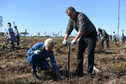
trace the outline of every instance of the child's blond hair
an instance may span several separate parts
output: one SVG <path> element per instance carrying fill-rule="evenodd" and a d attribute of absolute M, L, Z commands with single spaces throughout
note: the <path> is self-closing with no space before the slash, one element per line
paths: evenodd
<path fill-rule="evenodd" d="M 47 39 L 46 39 L 44 43 L 46 47 L 48 47 L 52 48 L 55 44 L 54 40 L 50 38 L 49 38 Z"/>

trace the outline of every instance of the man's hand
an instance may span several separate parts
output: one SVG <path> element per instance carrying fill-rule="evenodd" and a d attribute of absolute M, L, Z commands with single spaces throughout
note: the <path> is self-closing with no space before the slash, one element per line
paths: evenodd
<path fill-rule="evenodd" d="M 72 40 L 71 43 L 73 45 L 77 44 L 76 43 L 76 40 Z"/>
<path fill-rule="evenodd" d="M 63 40 L 62 44 L 65 45 L 67 45 L 67 40 Z"/>
<path fill-rule="evenodd" d="M 37 50 L 33 52 L 38 55 L 39 54 L 42 52 L 40 50 Z"/>

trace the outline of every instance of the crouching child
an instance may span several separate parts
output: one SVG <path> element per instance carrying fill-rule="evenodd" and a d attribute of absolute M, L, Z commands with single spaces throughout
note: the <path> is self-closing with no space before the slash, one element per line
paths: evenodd
<path fill-rule="evenodd" d="M 50 66 L 47 60 L 45 59 L 49 57 L 52 65 L 56 72 L 59 77 L 63 80 L 66 79 L 64 78 L 66 77 L 61 75 L 58 67 L 56 63 L 53 50 L 52 50 L 55 44 L 54 40 L 49 38 L 50 39 L 46 39 L 44 43 L 40 42 L 36 43 L 33 47 L 28 50 L 26 58 L 29 63 L 31 63 L 32 69 L 32 76 L 35 78 L 39 79 L 39 78 L 36 73 L 37 71 L 46 70 L 50 68 Z M 38 70 L 36 70 L 37 67 Z"/>

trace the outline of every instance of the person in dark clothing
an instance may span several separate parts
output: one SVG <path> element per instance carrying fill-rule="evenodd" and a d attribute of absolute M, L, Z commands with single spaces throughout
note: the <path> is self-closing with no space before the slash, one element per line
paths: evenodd
<path fill-rule="evenodd" d="M 88 53 L 88 65 L 87 72 L 88 74 L 92 74 L 93 70 L 94 62 L 94 55 L 96 43 L 97 34 L 95 26 L 93 24 L 86 15 L 80 12 L 76 11 L 74 7 L 69 7 L 66 9 L 66 13 L 69 17 L 69 22 L 67 26 L 65 35 L 64 39 L 62 43 L 63 45 L 67 45 L 68 41 L 67 40 L 73 29 L 75 28 L 76 32 L 77 30 L 77 35 L 75 37 L 71 42 L 71 44 L 73 44 L 74 45 L 79 38 L 79 41 L 77 53 L 77 63 L 76 68 L 75 75 L 81 77 L 79 76 L 83 76 L 83 55 L 85 51 L 86 48 L 89 48 L 87 49 Z"/>
<path fill-rule="evenodd" d="M 17 46 L 19 46 L 20 36 L 20 35 L 18 31 L 17 26 L 14 26 L 15 30 L 15 34 L 16 38 Z"/>
<path fill-rule="evenodd" d="M 98 28 L 99 34 L 100 37 L 101 35 L 101 46 L 102 50 L 104 47 L 103 43 L 104 45 L 104 41 L 106 41 L 107 47 L 108 49 L 109 47 L 109 36 L 106 32 L 106 31 L 100 28 Z"/>
<path fill-rule="evenodd" d="M 52 50 L 54 46 L 54 42 L 53 39 L 49 39 L 51 38 L 47 39 L 46 38 L 45 43 L 40 42 L 36 43 L 33 47 L 28 50 L 26 58 L 29 63 L 31 63 L 32 67 L 32 75 L 33 77 L 38 79 L 39 78 L 36 73 L 37 72 L 36 67 L 38 67 L 38 71 L 40 72 L 42 70 L 46 70 L 50 68 L 50 65 L 49 65 L 47 60 L 45 59 L 49 57 L 54 69 L 55 69 L 55 70 L 57 74 L 61 79 L 65 79 L 65 76 L 61 76 L 60 72 L 55 60 L 54 53 Z"/>

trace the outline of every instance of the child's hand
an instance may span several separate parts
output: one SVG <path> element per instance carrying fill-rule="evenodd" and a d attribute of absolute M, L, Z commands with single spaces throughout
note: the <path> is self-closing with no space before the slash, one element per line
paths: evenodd
<path fill-rule="evenodd" d="M 39 50 L 34 51 L 35 54 L 40 54 L 42 52 Z"/>

